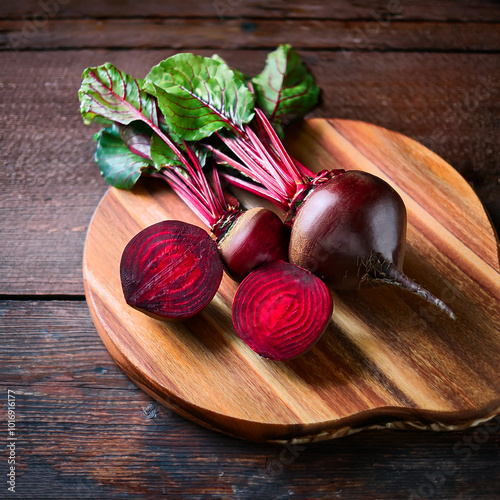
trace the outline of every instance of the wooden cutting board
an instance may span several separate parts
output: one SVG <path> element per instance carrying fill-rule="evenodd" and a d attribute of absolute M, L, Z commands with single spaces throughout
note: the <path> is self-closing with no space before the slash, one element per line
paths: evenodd
<path fill-rule="evenodd" d="M 218 431 L 251 440 L 306 442 L 337 437 L 369 427 L 417 428 L 439 430 L 459 429 L 480 423 L 500 413 L 500 270 L 497 237 L 479 200 L 465 180 L 445 161 L 412 139 L 373 125 L 357 121 L 312 119 L 291 131 L 287 139 L 289 151 L 312 170 L 337 168 L 366 170 L 385 179 L 401 194 L 408 209 L 408 245 L 404 272 L 442 299 L 456 312 L 457 320 L 453 321 L 419 298 L 392 286 L 334 293 L 335 309 L 330 327 L 313 349 L 298 359 L 284 363 L 268 361 L 255 354 L 235 334 L 231 319 L 231 307 L 237 284 L 225 275 L 218 294 L 202 314 L 181 324 L 156 321 L 125 305 L 119 279 L 119 260 L 127 241 L 142 228 L 164 219 L 179 219 L 201 225 L 195 215 L 160 181 L 144 180 L 131 192 L 109 189 L 96 210 L 88 232 L 83 265 L 87 301 L 98 331 L 112 356 L 132 380 L 155 398 L 187 418 Z"/>

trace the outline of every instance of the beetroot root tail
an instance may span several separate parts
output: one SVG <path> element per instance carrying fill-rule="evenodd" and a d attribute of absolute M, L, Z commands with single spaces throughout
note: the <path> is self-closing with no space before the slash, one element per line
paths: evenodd
<path fill-rule="evenodd" d="M 443 301 L 436 297 L 427 290 L 410 279 L 391 262 L 385 270 L 386 278 L 386 282 L 399 286 L 404 289 L 412 292 L 418 295 L 444 312 L 452 319 L 454 320 L 457 318 L 453 312 Z"/>

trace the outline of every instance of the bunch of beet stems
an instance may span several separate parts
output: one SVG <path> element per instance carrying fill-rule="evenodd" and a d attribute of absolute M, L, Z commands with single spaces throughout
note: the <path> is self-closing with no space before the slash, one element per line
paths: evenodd
<path fill-rule="evenodd" d="M 182 141 L 182 150 L 171 140 L 169 136 L 158 128 L 162 139 L 173 152 L 182 165 L 176 166 L 165 166 L 150 176 L 166 180 L 173 190 L 211 231 L 215 237 L 222 260 L 229 275 L 238 281 L 242 279 L 254 269 L 264 263 L 287 259 L 288 233 L 280 218 L 270 210 L 260 207 L 249 210 L 240 209 L 237 202 L 231 206 L 227 201 L 220 182 L 219 174 L 213 162 L 212 175 L 212 183 L 209 183 L 197 154 L 186 141 Z M 150 156 L 141 151 L 133 151 L 149 161 Z"/>
<path fill-rule="evenodd" d="M 272 211 L 262 208 L 243 211 L 227 202 L 214 163 L 212 171 L 212 185 L 208 182 L 197 155 L 185 141 L 182 152 L 165 133 L 163 139 L 176 155 L 182 166 L 171 166 L 163 168 L 153 176 L 167 181 L 174 191 L 213 233 L 217 246 L 204 230 L 192 225 L 178 221 L 167 221 L 152 225 L 136 235 L 125 248 L 120 266 L 123 291 L 128 304 L 155 318 L 164 319 L 186 319 L 201 311 L 211 300 L 219 287 L 222 275 L 221 260 L 229 274 L 237 279 L 246 278 L 237 290 L 233 306 L 233 322 L 238 335 L 257 353 L 267 358 L 279 361 L 289 360 L 310 349 L 326 329 L 333 310 L 333 301 L 327 286 L 312 273 L 287 262 L 288 232 L 279 217 Z M 151 159 L 143 151 L 133 151 L 146 159 Z"/>
<path fill-rule="evenodd" d="M 325 170 L 315 174 L 289 155 L 270 122 L 262 111 L 255 107 L 254 128 L 246 124 L 243 132 L 237 127 L 233 127 L 232 134 L 216 133 L 231 153 L 210 146 L 216 161 L 237 171 L 250 180 L 226 172 L 220 174 L 226 182 L 270 201 L 286 213 L 286 224 L 290 225 L 289 261 L 316 274 L 334 289 L 351 289 L 382 284 L 396 285 L 420 296 L 454 318 L 453 312 L 439 299 L 407 277 L 401 270 L 405 251 L 407 218 L 405 205 L 398 193 L 387 183 L 378 177 L 361 171 Z"/>

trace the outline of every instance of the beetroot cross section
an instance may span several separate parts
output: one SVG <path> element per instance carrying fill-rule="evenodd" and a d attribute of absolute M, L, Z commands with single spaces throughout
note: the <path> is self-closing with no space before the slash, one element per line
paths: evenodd
<path fill-rule="evenodd" d="M 223 268 L 216 244 L 205 230 L 185 222 L 169 220 L 154 224 L 136 234 L 124 249 L 120 265 L 120 274 L 123 291 L 127 304 L 153 317 L 161 319 L 185 319 L 193 316 L 207 306 L 217 291 L 223 275 Z"/>
<path fill-rule="evenodd" d="M 246 277 L 238 288 L 233 305 L 233 323 L 238 334 L 249 347 L 260 355 L 272 360 L 283 361 L 291 359 L 305 352 L 312 347 L 326 329 L 333 310 L 333 300 L 327 287 L 320 279 L 308 271 L 287 262 L 276 262 L 259 267 Z"/>

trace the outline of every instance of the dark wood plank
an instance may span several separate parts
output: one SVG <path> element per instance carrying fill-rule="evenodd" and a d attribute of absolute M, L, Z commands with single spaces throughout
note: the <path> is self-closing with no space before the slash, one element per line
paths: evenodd
<path fill-rule="evenodd" d="M 156 498 L 267 498 L 286 499 L 319 498 L 372 499 L 465 498 L 492 499 L 500 496 L 500 475 L 495 465 L 500 458 L 500 419 L 473 430 L 451 433 L 411 431 L 369 431 L 331 442 L 292 447 L 252 444 L 227 437 L 190 423 L 156 403 L 134 386 L 114 364 L 95 331 L 84 302 L 2 302 L 0 308 L 3 325 L 0 340 L 0 392 L 4 410 L 8 388 L 16 392 L 17 450 L 17 495 L 21 498 L 97 498 L 101 499 Z"/>
<path fill-rule="evenodd" d="M 408 1 L 404 0 L 371 0 L 363 2 L 350 2 L 346 0 L 316 0 L 309 2 L 302 0 L 275 0 L 269 3 L 258 0 L 212 0 L 208 2 L 200 2 L 196 0 L 186 0 L 182 2 L 159 2 L 155 0 L 144 0 L 140 2 L 124 2 L 117 0 L 103 2 L 99 0 L 24 0 L 20 1 L 5 1 L 0 4 L 0 18 L 24 18 L 42 20 L 43 16 L 80 18 L 85 17 L 212 17 L 218 18 L 241 17 L 303 18 L 334 19 L 388 19 L 460 21 L 500 21 L 500 5 L 494 0 L 443 0 L 438 2 L 431 0 Z"/>
<path fill-rule="evenodd" d="M 141 77 L 158 61 L 174 53 L 170 50 L 148 51 L 88 51 L 6 52 L 0 54 L 0 142 L 1 180 L 0 205 L 2 236 L 0 243 L 0 294 L 55 293 L 82 294 L 81 261 L 85 232 L 92 214 L 106 188 L 92 159 L 94 147 L 91 136 L 96 127 L 86 128 L 79 117 L 77 92 L 83 68 L 109 60 L 125 71 Z M 403 133 L 423 143 L 457 168 L 473 185 L 500 229 L 500 201 L 498 191 L 500 144 L 498 140 L 500 108 L 498 70 L 498 56 L 491 54 L 461 54 L 333 52 L 305 51 L 303 55 L 323 91 L 323 103 L 312 115 L 357 119 L 375 123 Z M 229 62 L 252 74 L 260 72 L 267 52 L 260 51 L 219 51 Z M 208 55 L 214 51 L 198 51 Z"/>
<path fill-rule="evenodd" d="M 367 50 L 498 51 L 500 47 L 500 24 L 471 22 L 462 24 L 438 22 L 403 22 L 381 23 L 374 21 L 352 21 L 278 20 L 262 19 L 250 21 L 238 20 L 228 20 L 222 23 L 216 19 L 188 19 L 162 19 L 50 20 L 40 29 L 31 31 L 26 28 L 26 21 L 0 21 L 0 49 L 119 48 L 157 48 L 180 49 L 187 47 L 196 48 L 240 49 L 273 47 L 285 40 L 296 48 Z"/>

